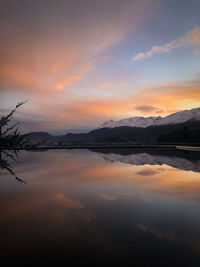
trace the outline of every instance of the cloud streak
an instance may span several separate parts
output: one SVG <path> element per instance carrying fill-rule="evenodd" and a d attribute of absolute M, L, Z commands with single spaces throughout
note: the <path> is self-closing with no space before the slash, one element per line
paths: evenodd
<path fill-rule="evenodd" d="M 69 77 L 64 77 L 58 78 L 55 82 L 55 86 L 58 91 L 60 91 L 64 89 L 64 87 L 77 83 L 79 80 L 83 79 L 83 76 L 74 76 L 76 75 Z"/>
<path fill-rule="evenodd" d="M 173 49 L 185 46 L 194 45 L 199 45 L 200 43 L 200 27 L 196 27 L 196 28 L 189 32 L 185 35 L 182 37 L 172 41 L 162 46 L 153 46 L 152 49 L 146 52 L 141 52 L 135 55 L 134 54 L 133 61 L 139 61 L 148 58 L 152 57 L 154 54 L 158 54 L 167 53 L 171 52 Z"/>
<path fill-rule="evenodd" d="M 176 83 L 165 83 L 153 88 L 138 91 L 137 93 L 133 93 L 126 97 L 95 98 L 94 96 L 89 99 L 81 100 L 74 100 L 70 102 L 63 101 L 57 105 L 47 99 L 36 100 L 35 107 L 30 107 L 25 105 L 22 112 L 19 111 L 17 120 L 24 122 L 21 126 L 26 127 L 28 120 L 28 131 L 34 131 L 38 128 L 37 130 L 54 132 L 54 130 L 67 132 L 77 128 L 77 126 L 81 129 L 93 129 L 105 121 L 111 119 L 117 120 L 128 117 L 139 116 L 165 116 L 178 110 L 189 109 L 200 106 L 200 81 L 190 81 L 192 82 Z"/>
<path fill-rule="evenodd" d="M 93 63 L 107 48 L 124 40 L 135 26 L 146 4 L 145 1 L 123 3 L 119 0 L 102 1 L 101 4 L 93 0 L 81 1 L 70 1 L 60 0 L 59 4 L 54 1 L 50 1 L 45 0 L 39 3 L 32 3 L 22 0 L 20 5 L 5 1 L 0 12 L 0 37 L 1 41 L 0 48 L 0 90 L 20 92 L 31 94 L 37 92 L 52 92 L 61 90 L 66 86 L 73 84 L 82 78 L 83 72 L 87 72 L 94 68 Z"/>
<path fill-rule="evenodd" d="M 100 84 L 100 86 L 99 87 L 103 89 L 106 88 L 113 87 L 114 85 L 114 83 L 112 82 L 108 82 L 110 83 L 106 83 Z"/>

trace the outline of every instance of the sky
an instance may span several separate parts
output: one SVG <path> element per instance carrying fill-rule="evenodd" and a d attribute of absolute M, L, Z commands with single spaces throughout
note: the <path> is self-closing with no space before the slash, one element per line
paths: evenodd
<path fill-rule="evenodd" d="M 10 110 L 20 101 L 27 100 L 28 102 L 22 106 L 16 115 L 16 119 L 21 122 L 22 132 L 39 131 L 47 131 L 53 134 L 61 134 L 69 132 L 86 132 L 95 128 L 109 119 L 118 120 L 124 118 L 138 116 L 164 116 L 180 110 L 189 109 L 200 107 L 200 0 L 100 0 L 21 0 L 17 1 L 9 0 L 0 0 L 0 113 L 4 114 Z"/>

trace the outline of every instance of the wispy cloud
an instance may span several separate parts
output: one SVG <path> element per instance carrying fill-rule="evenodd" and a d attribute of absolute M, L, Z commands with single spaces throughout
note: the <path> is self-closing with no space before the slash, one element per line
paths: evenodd
<path fill-rule="evenodd" d="M 87 126 L 91 129 L 102 123 L 106 120 L 111 119 L 117 120 L 121 118 L 136 116 L 156 116 L 160 115 L 164 116 L 179 110 L 188 109 L 200 106 L 200 81 L 190 81 L 192 82 L 172 83 L 165 83 L 155 87 L 141 90 L 136 93 L 133 93 L 128 96 L 120 97 L 98 98 L 92 97 L 89 99 L 77 99 L 67 103 L 64 98 L 64 101 L 58 105 L 44 98 L 40 100 L 36 98 L 36 103 L 32 103 L 33 108 L 25 105 L 22 114 L 19 110 L 19 115 L 18 120 L 24 122 L 22 127 L 26 127 L 25 121 L 29 121 L 28 131 L 32 131 L 37 128 L 43 131 L 64 130 L 72 129 L 77 127 L 77 125 L 81 128 L 85 128 Z M 37 104 L 36 108 L 33 106 Z"/>
<path fill-rule="evenodd" d="M 102 193 L 102 194 L 99 195 L 100 198 L 104 200 L 109 200 L 110 201 L 118 199 L 117 198 L 117 197 L 113 195 L 107 194 Z"/>
<path fill-rule="evenodd" d="M 83 71 L 87 71 L 92 70 L 93 66 L 92 65 L 88 63 L 84 63 L 81 67 L 82 72 Z"/>
<path fill-rule="evenodd" d="M 1 23 L 0 30 L 0 37 L 1 41 L 0 48 L 0 91 L 19 92 L 30 94 L 43 93 L 54 93 L 64 88 L 65 84 L 74 82 L 75 78 L 63 78 L 57 81 L 57 77 L 70 77 L 73 75 L 80 77 L 83 72 L 87 72 L 106 62 L 111 56 L 106 54 L 107 48 L 118 43 L 126 38 L 136 25 L 148 4 L 146 0 L 139 4 L 129 1 L 123 4 L 121 0 L 112 0 L 94 4 L 94 0 L 88 0 L 86 5 L 81 1 L 74 1 L 69 6 L 67 1 L 61 0 L 59 5 L 52 1 L 50 5 L 45 4 L 49 1 L 43 1 L 40 3 L 28 3 L 24 0 L 22 0 L 22 5 L 20 9 L 17 4 L 5 3 L 4 7 L 0 12 Z M 35 11 L 37 14 L 37 21 L 34 17 Z"/>
<path fill-rule="evenodd" d="M 200 44 L 200 27 L 196 27 L 196 28 L 191 31 L 190 31 L 185 35 L 184 36 L 177 39 L 173 40 L 169 43 L 165 44 L 162 46 L 153 46 L 152 49 L 146 52 L 141 52 L 135 55 L 134 54 L 133 60 L 135 61 L 139 61 L 148 58 L 152 57 L 155 54 L 168 53 L 174 49 L 180 47 L 191 45 L 196 45 Z"/>
<path fill-rule="evenodd" d="M 113 87 L 114 85 L 114 83 L 112 82 L 108 82 L 110 83 L 104 83 L 99 85 L 100 88 L 105 89 L 103 88 Z"/>
<path fill-rule="evenodd" d="M 55 194 L 54 198 L 56 203 L 66 207 L 68 208 L 75 209 L 83 209 L 84 207 L 80 202 L 67 197 L 65 197 L 63 193 L 58 193 L 56 194 Z"/>
<path fill-rule="evenodd" d="M 59 91 L 64 89 L 64 87 L 77 83 L 79 80 L 83 79 L 83 76 L 77 76 L 73 75 L 75 76 L 66 77 L 62 77 L 56 80 L 55 82 L 55 86 L 58 91 L 59 89 Z"/>
<path fill-rule="evenodd" d="M 166 232 L 161 230 L 161 231 L 156 228 L 156 227 L 152 225 L 148 225 L 141 224 L 137 225 L 137 226 L 140 230 L 144 232 L 148 232 L 153 234 L 159 239 L 166 239 L 171 241 L 178 242 L 179 238 L 180 239 L 175 233 L 171 232 Z"/>

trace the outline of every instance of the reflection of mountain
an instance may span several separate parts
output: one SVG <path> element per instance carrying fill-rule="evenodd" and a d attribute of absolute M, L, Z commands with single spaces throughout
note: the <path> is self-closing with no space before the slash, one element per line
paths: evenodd
<path fill-rule="evenodd" d="M 189 171 L 200 172 L 200 152 L 188 151 L 183 151 L 168 149 L 143 149 L 139 148 L 137 149 L 92 149 L 92 151 L 96 152 L 107 161 L 112 162 L 116 162 L 118 161 L 126 164 L 139 165 L 143 165 L 147 164 L 154 165 L 160 165 L 165 164 L 171 166 L 175 168 L 184 170 Z"/>

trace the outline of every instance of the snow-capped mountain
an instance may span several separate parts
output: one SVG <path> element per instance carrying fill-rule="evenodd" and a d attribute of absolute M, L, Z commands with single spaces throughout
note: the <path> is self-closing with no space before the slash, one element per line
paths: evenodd
<path fill-rule="evenodd" d="M 103 124 L 98 128 L 86 133 L 72 134 L 68 134 L 61 136 L 53 136 L 46 133 L 29 133 L 25 135 L 25 140 L 29 141 L 32 144 L 42 143 L 42 145 L 50 146 L 62 144 L 63 145 L 79 145 L 104 144 L 141 144 L 146 145 L 158 143 L 185 144 L 183 143 L 200 144 L 200 108 L 194 108 L 196 109 L 187 110 L 175 113 L 165 117 L 136 117 L 125 119 L 118 121 L 109 121 Z M 129 126 L 127 127 L 119 127 L 121 126 Z"/>
<path fill-rule="evenodd" d="M 97 128 L 112 128 L 124 126 L 137 127 L 145 128 L 159 121 L 162 117 L 158 116 L 160 117 L 135 117 L 119 120 L 121 121 L 116 121 L 110 120 L 104 123 Z"/>
<path fill-rule="evenodd" d="M 159 117 L 134 117 L 123 119 L 119 121 L 116 121 L 110 120 L 104 123 L 98 127 L 98 129 L 103 128 L 112 128 L 124 126 L 134 127 L 145 128 L 150 126 L 165 125 L 174 124 L 178 124 L 186 122 L 191 120 L 200 121 L 200 108 L 194 108 L 194 109 L 177 112 L 169 115 L 165 117 L 157 116 Z"/>
<path fill-rule="evenodd" d="M 178 124 L 186 122 L 192 120 L 196 121 L 200 121 L 200 108 L 193 108 L 195 109 L 181 111 L 179 112 L 174 113 L 165 117 L 164 117 L 158 121 L 153 124 L 154 125 L 163 125 L 174 124 Z"/>

